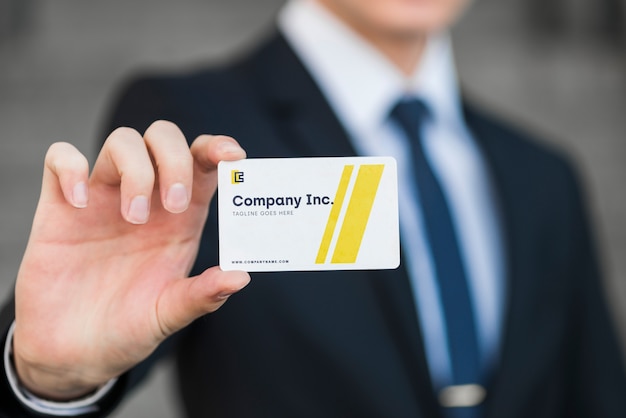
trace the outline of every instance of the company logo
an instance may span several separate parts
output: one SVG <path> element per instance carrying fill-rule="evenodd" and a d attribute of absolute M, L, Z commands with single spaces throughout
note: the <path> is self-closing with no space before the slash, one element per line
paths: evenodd
<path fill-rule="evenodd" d="M 343 263 L 355 263 L 358 255 L 361 244 L 384 169 L 384 164 L 367 164 L 359 167 L 350 196 L 346 204 L 345 212 L 341 226 L 335 241 L 330 263 L 334 264 Z M 320 245 L 316 259 L 316 264 L 326 264 L 336 231 L 350 182 L 353 176 L 354 165 L 346 165 L 341 176 L 334 201 Z"/>
<path fill-rule="evenodd" d="M 245 183 L 244 182 L 244 172 L 242 171 L 236 170 L 232 170 L 231 173 L 231 184 Z"/>

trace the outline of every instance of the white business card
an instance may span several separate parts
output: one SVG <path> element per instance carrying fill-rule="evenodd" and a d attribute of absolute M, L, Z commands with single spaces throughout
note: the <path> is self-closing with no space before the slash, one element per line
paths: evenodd
<path fill-rule="evenodd" d="M 396 162 L 392 157 L 333 157 L 326 158 L 247 159 L 231 162 L 220 162 L 218 168 L 219 257 L 221 270 L 275 271 L 390 269 L 397 268 L 400 262 Z"/>

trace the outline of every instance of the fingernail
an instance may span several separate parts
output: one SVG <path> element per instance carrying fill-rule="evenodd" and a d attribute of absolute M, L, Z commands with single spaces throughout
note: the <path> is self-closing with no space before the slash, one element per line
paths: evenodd
<path fill-rule="evenodd" d="M 149 202 L 147 196 L 137 196 L 132 199 L 129 207 L 128 214 L 128 221 L 135 224 L 142 224 L 147 222 L 149 214 Z"/>
<path fill-rule="evenodd" d="M 167 193 L 166 198 L 165 205 L 167 210 L 174 213 L 178 213 L 182 212 L 186 210 L 188 206 L 188 195 L 186 187 L 181 183 L 174 183 L 169 189 Z"/>
<path fill-rule="evenodd" d="M 88 198 L 87 185 L 83 182 L 79 182 L 74 186 L 72 194 L 72 202 L 75 207 L 80 208 L 84 208 L 87 206 Z"/>

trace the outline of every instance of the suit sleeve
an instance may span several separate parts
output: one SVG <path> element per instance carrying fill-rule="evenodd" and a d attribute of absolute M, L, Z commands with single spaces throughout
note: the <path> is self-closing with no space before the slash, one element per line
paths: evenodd
<path fill-rule="evenodd" d="M 571 409 L 566 416 L 575 417 L 626 417 L 626 376 L 622 353 L 611 314 L 607 304 L 601 274 L 585 207 L 581 193 L 582 189 L 574 175 L 572 175 L 571 192 L 572 199 L 569 203 L 571 236 L 569 240 L 571 244 L 571 275 L 578 279 L 575 283 L 575 299 L 572 304 L 573 327 L 571 334 L 573 338 L 569 348 L 573 354 L 570 366 L 572 386 L 569 405 Z"/>

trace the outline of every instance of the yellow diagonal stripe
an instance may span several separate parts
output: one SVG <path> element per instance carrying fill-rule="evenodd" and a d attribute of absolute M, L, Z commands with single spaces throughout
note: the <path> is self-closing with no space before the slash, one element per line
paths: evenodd
<path fill-rule="evenodd" d="M 355 263 L 367 224 L 382 175 L 384 168 L 384 164 L 371 164 L 369 165 L 362 165 L 359 170 L 345 216 L 344 220 L 331 261 L 333 263 Z"/>
<path fill-rule="evenodd" d="M 316 264 L 321 264 L 325 263 L 328 252 L 343 203 L 348 186 L 355 165 L 346 165 L 343 170 L 330 214 L 327 223 L 325 230 L 318 252 L 316 259 Z"/>

